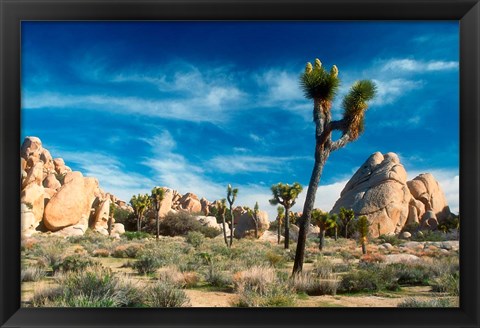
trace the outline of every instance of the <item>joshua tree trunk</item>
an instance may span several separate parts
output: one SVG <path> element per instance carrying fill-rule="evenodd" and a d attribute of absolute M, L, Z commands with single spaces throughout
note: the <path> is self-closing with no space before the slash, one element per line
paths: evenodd
<path fill-rule="evenodd" d="M 229 247 L 232 247 L 233 242 L 234 226 L 234 218 L 232 206 L 230 205 L 229 209 L 230 211 L 231 221 L 230 230 L 230 242 Z"/>
<path fill-rule="evenodd" d="M 324 246 L 325 242 L 325 229 L 321 229 L 319 236 L 320 240 L 319 241 L 319 250 L 322 251 L 323 251 Z"/>
<path fill-rule="evenodd" d="M 139 215 L 137 218 L 137 231 L 140 232 L 141 230 L 141 220 Z"/>
<path fill-rule="evenodd" d="M 258 223 L 256 219 L 254 220 L 255 228 L 255 239 L 258 239 Z"/>
<path fill-rule="evenodd" d="M 363 236 L 361 244 L 362 248 L 362 252 L 364 255 L 367 254 L 366 245 L 366 238 L 364 237 Z"/>
<path fill-rule="evenodd" d="M 299 272 L 303 270 L 303 265 L 307 231 L 310 224 L 311 213 L 313 209 L 315 200 L 316 193 L 324 165 L 328 155 L 324 158 L 320 158 L 320 152 L 318 144 L 315 158 L 316 158 L 309 185 L 304 206 L 302 217 L 300 221 L 300 227 L 293 270 L 294 274 Z"/>
<path fill-rule="evenodd" d="M 159 225 L 159 215 L 158 211 L 160 210 L 156 210 L 155 214 L 156 224 L 156 238 L 158 241 L 159 237 L 160 230 Z"/>
<path fill-rule="evenodd" d="M 287 207 L 285 207 L 285 215 L 284 240 L 284 249 L 289 249 L 289 210 L 291 210 Z"/>
<path fill-rule="evenodd" d="M 349 222 L 347 222 L 345 226 L 345 237 L 347 240 L 348 236 L 348 226 Z"/>
<path fill-rule="evenodd" d="M 338 239 L 338 228 L 339 227 L 335 226 L 335 231 L 334 240 L 337 241 Z"/>
<path fill-rule="evenodd" d="M 228 246 L 228 242 L 226 228 L 225 214 L 222 214 L 222 224 L 223 230 L 224 240 L 227 246 Z"/>
<path fill-rule="evenodd" d="M 281 240 L 281 222 L 279 218 L 278 222 L 277 233 L 277 243 L 280 244 Z"/>

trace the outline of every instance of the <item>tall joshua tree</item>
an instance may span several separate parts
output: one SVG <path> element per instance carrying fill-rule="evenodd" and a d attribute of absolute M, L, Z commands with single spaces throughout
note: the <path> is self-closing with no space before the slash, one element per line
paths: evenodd
<path fill-rule="evenodd" d="M 277 243 L 280 244 L 281 234 L 281 225 L 283 220 L 285 216 L 284 214 L 285 212 L 284 207 L 280 206 L 278 206 L 277 209 Z"/>
<path fill-rule="evenodd" d="M 235 201 L 238 194 L 238 188 L 234 188 L 229 184 L 228 183 L 227 190 L 227 200 L 229 204 L 229 210 L 231 223 L 230 226 L 231 233 L 230 231 L 230 242 L 229 247 L 231 247 L 233 243 L 234 225 L 233 205 Z"/>
<path fill-rule="evenodd" d="M 151 192 L 151 197 L 152 203 L 154 206 L 155 213 L 156 227 L 156 238 L 158 241 L 159 237 L 159 233 L 160 229 L 159 222 L 159 212 L 163 198 L 164 200 L 165 191 L 163 188 L 159 187 L 154 187 Z"/>
<path fill-rule="evenodd" d="M 227 238 L 226 227 L 226 223 L 225 219 L 227 207 L 226 204 L 226 199 L 222 199 L 216 204 L 217 210 L 217 215 L 219 215 L 222 221 L 222 226 L 223 230 L 224 240 L 227 246 L 229 245 Z"/>
<path fill-rule="evenodd" d="M 136 197 L 135 195 L 131 198 L 130 203 L 134 210 L 135 214 L 137 218 L 137 231 L 141 232 L 141 224 L 143 220 L 143 216 L 145 212 L 151 205 L 151 199 L 149 195 L 147 194 L 143 194 L 145 195 L 138 194 Z"/>
<path fill-rule="evenodd" d="M 343 100 L 343 117 L 339 120 L 331 121 L 331 109 L 333 100 L 340 83 L 338 75 L 338 68 L 334 65 L 329 72 L 323 68 L 320 60 L 316 59 L 314 65 L 307 63 L 304 73 L 300 77 L 300 83 L 306 98 L 313 100 L 313 120 L 315 124 L 315 147 L 314 164 L 304 205 L 293 270 L 294 275 L 302 270 L 305 251 L 306 238 L 310 221 L 311 213 L 314 207 L 315 197 L 325 163 L 332 152 L 357 139 L 364 130 L 364 114 L 368 106 L 367 102 L 374 97 L 376 90 L 374 83 L 368 80 L 363 80 L 355 82 Z M 339 131 L 342 135 L 336 140 L 332 140 L 332 131 Z"/>
<path fill-rule="evenodd" d="M 284 206 L 285 212 L 285 221 L 284 225 L 285 227 L 284 246 L 285 250 L 289 248 L 289 213 L 290 209 L 294 206 L 298 195 L 302 192 L 303 188 L 297 181 L 292 185 L 279 183 L 271 186 L 271 190 L 274 198 L 269 200 L 271 205 L 276 205 L 280 204 Z"/>

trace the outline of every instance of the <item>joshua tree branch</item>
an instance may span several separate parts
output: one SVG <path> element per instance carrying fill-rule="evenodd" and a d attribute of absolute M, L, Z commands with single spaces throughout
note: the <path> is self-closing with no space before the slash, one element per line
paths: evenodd
<path fill-rule="evenodd" d="M 331 151 L 333 151 L 338 150 L 338 149 L 343 147 L 347 144 L 353 140 L 350 139 L 350 135 L 348 133 L 344 133 L 341 138 L 340 138 L 332 143 L 330 147 Z"/>

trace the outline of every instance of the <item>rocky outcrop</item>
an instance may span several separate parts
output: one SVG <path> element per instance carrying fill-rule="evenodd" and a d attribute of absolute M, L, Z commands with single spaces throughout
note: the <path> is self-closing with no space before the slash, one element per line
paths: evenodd
<path fill-rule="evenodd" d="M 20 153 L 21 177 L 21 216 L 22 236 L 29 236 L 40 231 L 40 229 L 50 231 L 62 236 L 79 235 L 85 233 L 89 226 L 89 221 L 93 222 L 93 229 L 96 226 L 105 228 L 105 217 L 108 218 L 110 208 L 100 207 L 110 195 L 105 193 L 99 188 L 97 179 L 90 177 L 84 177 L 81 172 L 74 172 L 67 166 L 62 158 L 53 159 L 49 151 L 43 147 L 41 140 L 36 137 L 26 137 L 21 147 Z M 116 227 L 115 234 L 121 234 L 124 230 L 123 225 Z M 123 207 L 128 210 L 132 209 L 124 202 Z"/>
<path fill-rule="evenodd" d="M 255 228 L 255 224 L 251 216 L 246 209 L 241 207 L 236 207 L 234 214 L 236 223 L 234 229 L 234 237 L 238 238 L 242 238 L 247 235 L 254 235 Z M 270 224 L 267 212 L 259 210 L 258 215 L 258 220 L 259 218 L 258 227 L 259 237 L 265 231 L 269 229 Z"/>
<path fill-rule="evenodd" d="M 383 234 L 399 234 L 405 225 L 411 223 L 418 223 L 425 227 L 435 228 L 439 220 L 446 218 L 450 213 L 445 197 L 438 183 L 431 174 L 422 174 L 411 181 L 407 181 L 407 174 L 397 155 L 393 153 L 382 154 L 377 152 L 370 156 L 367 160 L 357 171 L 348 182 L 342 191 L 340 196 L 330 213 L 338 213 L 341 207 L 353 209 L 355 216 L 366 215 L 371 223 L 370 232 L 374 237 Z"/>

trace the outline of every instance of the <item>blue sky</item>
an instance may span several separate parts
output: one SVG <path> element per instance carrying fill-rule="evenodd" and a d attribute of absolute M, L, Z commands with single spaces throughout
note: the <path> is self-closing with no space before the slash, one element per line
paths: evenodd
<path fill-rule="evenodd" d="M 359 140 L 332 154 L 325 167 L 317 196 L 316 206 L 329 211 L 345 183 L 370 154 L 376 151 L 398 153 L 411 179 L 421 172 L 431 172 L 439 181 L 453 210 L 458 212 L 459 138 L 459 43 L 457 22 L 22 22 L 22 136 L 38 136 L 55 157 L 61 157 L 73 169 L 98 178 L 102 188 L 128 201 L 133 194 L 149 192 L 154 185 L 167 186 L 182 193 L 193 192 L 212 201 L 224 197 L 227 183 L 240 188 L 238 204 L 253 206 L 256 201 L 272 215 L 276 209 L 268 204 L 271 184 L 281 182 L 292 183 L 297 181 L 307 188 L 313 163 L 314 131 L 311 101 L 304 98 L 297 79 L 307 63 L 318 57 L 327 68 L 337 64 L 342 83 L 333 107 L 333 118 L 341 118 L 341 100 L 352 83 L 359 79 L 372 79 L 377 84 L 378 94 L 366 114 L 366 130 Z M 304 190 L 294 209 L 301 210 L 305 194 Z"/>

